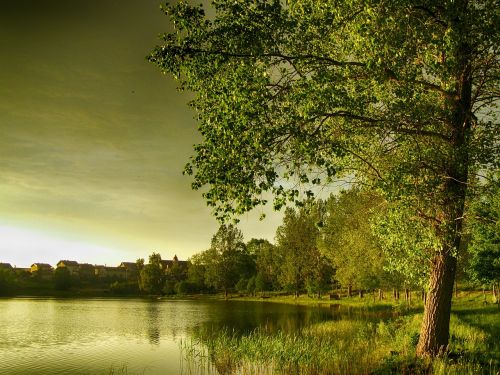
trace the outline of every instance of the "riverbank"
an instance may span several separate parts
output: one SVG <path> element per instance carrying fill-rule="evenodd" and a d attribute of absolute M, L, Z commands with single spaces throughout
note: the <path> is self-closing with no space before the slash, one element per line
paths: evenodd
<path fill-rule="evenodd" d="M 200 332 L 197 340 L 184 344 L 184 353 L 192 366 L 211 366 L 221 373 L 276 374 L 377 374 L 396 373 L 419 374 L 487 374 L 496 375 L 500 369 L 500 309 L 492 303 L 485 304 L 483 295 L 478 292 L 471 292 L 454 299 L 450 327 L 451 333 L 449 351 L 445 357 L 429 361 L 418 360 L 415 355 L 415 347 L 418 340 L 422 314 L 422 301 L 414 301 L 409 306 L 393 301 L 360 300 L 353 297 L 332 301 L 317 301 L 304 296 L 296 299 L 283 296 L 261 299 L 253 297 L 240 297 L 233 300 L 262 301 L 280 303 L 335 305 L 342 308 L 373 311 L 391 309 L 398 312 L 391 318 L 377 321 L 360 319 L 359 315 L 313 325 L 302 330 L 296 334 L 270 333 L 259 329 L 245 336 L 226 331 L 211 332 L 207 331 Z"/>

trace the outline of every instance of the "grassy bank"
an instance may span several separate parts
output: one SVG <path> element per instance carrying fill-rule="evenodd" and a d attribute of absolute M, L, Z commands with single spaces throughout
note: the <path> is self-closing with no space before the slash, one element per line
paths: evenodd
<path fill-rule="evenodd" d="M 242 335 L 226 331 L 218 332 L 202 331 L 193 339 L 182 343 L 185 356 L 186 373 L 255 374 L 382 374 L 391 373 L 424 374 L 497 374 L 500 370 L 500 311 L 494 304 L 484 305 L 482 296 L 470 294 L 454 301 L 451 324 L 450 350 L 446 357 L 427 362 L 416 359 L 415 348 L 418 338 L 422 315 L 419 308 L 402 309 L 397 303 L 393 306 L 402 312 L 388 321 L 379 321 L 342 318 L 336 321 L 320 323 L 306 328 L 294 334 L 258 332 Z M 368 307 L 376 311 L 379 304 L 367 301 L 347 300 L 340 302 L 344 305 L 362 309 Z M 294 303 L 309 303 L 305 298 Z M 278 297 L 275 302 L 283 301 L 283 297 Z M 285 298 L 285 303 L 291 303 Z"/>

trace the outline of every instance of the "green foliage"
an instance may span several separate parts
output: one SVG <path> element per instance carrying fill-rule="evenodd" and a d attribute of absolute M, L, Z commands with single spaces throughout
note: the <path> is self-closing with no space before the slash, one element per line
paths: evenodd
<path fill-rule="evenodd" d="M 256 286 L 259 291 L 268 290 L 277 290 L 279 287 L 278 275 L 279 275 L 282 259 L 282 255 L 275 246 L 268 241 L 263 239 L 251 239 L 247 244 L 247 250 L 255 259 L 257 275 Z"/>
<path fill-rule="evenodd" d="M 196 289 L 194 285 L 185 280 L 178 282 L 175 286 L 175 290 L 176 294 L 181 295 L 183 295 L 191 293 L 196 291 Z"/>
<path fill-rule="evenodd" d="M 191 257 L 188 263 L 187 278 L 188 281 L 196 291 L 200 292 L 205 291 L 209 288 L 205 283 L 206 275 L 206 265 L 209 259 L 207 259 L 209 251 L 205 251 L 194 255 Z"/>
<path fill-rule="evenodd" d="M 61 291 L 69 290 L 73 285 L 73 280 L 71 276 L 70 271 L 65 267 L 59 267 L 55 269 L 53 278 L 54 282 L 54 288 L 57 290 L 63 290 Z"/>
<path fill-rule="evenodd" d="M 322 252 L 331 262 L 335 270 L 335 278 L 345 287 L 349 286 L 362 289 L 370 289 L 380 286 L 384 278 L 384 265 L 385 259 L 376 237 L 372 233 L 370 222 L 374 215 L 382 210 L 384 201 L 379 195 L 354 189 L 348 191 L 344 191 L 338 196 L 331 196 L 325 206 L 324 222 L 318 244 Z"/>
<path fill-rule="evenodd" d="M 299 195 L 309 196 L 315 191 L 311 186 L 330 182 L 334 176 L 353 175 L 359 180 L 375 182 L 390 198 L 405 197 L 408 207 L 418 207 L 423 215 L 436 217 L 435 207 L 443 208 L 443 203 L 463 205 L 464 191 L 456 190 L 458 201 L 454 202 L 447 187 L 451 178 L 463 178 L 470 164 L 486 166 L 498 161 L 498 150 L 491 138 L 498 140 L 495 106 L 498 81 L 494 73 L 498 71 L 497 17 L 495 12 L 484 9 L 496 9 L 495 0 L 417 5 L 412 1 L 368 2 L 359 0 L 314 2 L 307 0 L 295 1 L 289 4 L 278 1 L 222 1 L 213 2 L 215 16 L 206 18 L 204 9 L 182 1 L 164 9 L 174 26 L 174 32 L 162 36 L 162 44 L 154 49 L 148 59 L 180 81 L 180 87 L 196 93 L 191 105 L 196 111 L 203 142 L 195 147 L 196 154 L 184 171 L 194 175 L 193 189 L 209 186 L 204 195 L 217 217 L 224 218 L 233 213 L 239 214 L 267 201 L 262 196 L 263 191 L 273 192 L 275 208 L 290 202 L 300 202 Z M 464 112 L 476 114 L 474 128 L 461 124 Z M 472 80 L 474 95 L 462 91 L 463 79 Z M 466 70 L 474 66 L 474 76 Z"/>
<path fill-rule="evenodd" d="M 280 272 L 278 278 L 283 287 L 298 294 L 305 286 L 306 279 L 315 279 L 322 276 L 318 271 L 322 264 L 321 256 L 317 247 L 317 241 L 319 234 L 319 230 L 315 224 L 318 221 L 317 212 L 313 211 L 309 203 L 307 207 L 303 207 L 298 210 L 287 208 L 285 214 L 282 225 L 278 227 L 276 235 L 277 247 L 281 255 L 281 263 Z"/>
<path fill-rule="evenodd" d="M 165 274 L 162 268 L 161 261 L 161 255 L 157 253 L 152 253 L 149 257 L 149 263 L 143 267 L 139 275 L 139 286 L 140 290 L 150 294 L 156 295 L 160 295 L 162 293 L 165 283 Z"/>
<path fill-rule="evenodd" d="M 383 211 L 376 213 L 373 219 L 373 227 L 378 245 L 383 250 L 385 257 L 384 267 L 395 275 L 397 279 L 407 286 L 419 286 L 424 287 L 428 279 L 430 269 L 430 265 L 427 260 L 437 253 L 443 246 L 433 229 L 427 225 L 421 218 L 401 203 L 391 202 Z"/>
<path fill-rule="evenodd" d="M 475 182 L 474 172 L 499 168 L 500 132 L 498 119 L 499 79 L 499 25 L 497 0 L 464 0 L 415 3 L 407 0 L 381 1 L 350 0 L 342 1 L 217 0 L 212 3 L 214 11 L 208 18 L 203 8 L 181 1 L 164 9 L 174 26 L 173 32 L 162 35 L 162 44 L 154 49 L 148 59 L 180 81 L 180 88 L 195 93 L 191 105 L 196 111 L 202 142 L 195 146 L 195 154 L 184 170 L 194 176 L 193 189 L 203 189 L 203 195 L 216 216 L 222 221 L 267 203 L 265 191 L 272 194 L 274 207 L 278 209 L 289 203 L 300 204 L 336 178 L 345 178 L 378 191 L 389 204 L 396 203 L 397 211 L 384 227 L 398 251 L 406 252 L 412 244 L 395 238 L 394 223 L 405 224 L 400 230 L 417 230 L 408 237 L 414 239 L 423 234 L 422 242 L 430 245 L 425 251 L 425 263 L 443 258 L 446 272 L 439 272 L 437 261 L 431 292 L 439 296 L 427 300 L 447 307 L 451 299 L 451 289 L 439 286 L 454 282 L 455 258 L 460 249 L 465 202 L 470 184 Z M 285 260 L 281 281 L 296 290 L 301 286 L 300 269 Z M 433 355 L 439 348 L 428 348 L 426 343 L 447 344 L 445 335 L 422 340 L 422 352 Z M 447 308 L 429 308 L 427 313 L 448 315 Z M 395 269 L 406 272 L 400 260 Z M 437 329 L 434 325 L 429 335 L 437 335 Z M 441 316 L 429 321 L 448 321 Z"/>
<path fill-rule="evenodd" d="M 112 294 L 121 295 L 137 295 L 138 293 L 138 286 L 136 282 L 124 282 L 116 281 L 110 284 L 110 291 Z"/>
<path fill-rule="evenodd" d="M 474 305 L 468 306 L 452 315 L 451 326 L 450 355 L 431 361 L 421 361 L 415 358 L 415 345 L 418 339 L 422 315 L 409 312 L 388 320 L 376 319 L 364 319 L 363 310 L 355 310 L 335 320 L 312 325 L 297 332 L 290 333 L 259 330 L 244 334 L 224 330 L 199 332 L 192 343 L 185 342 L 182 348 L 188 362 L 195 367 L 207 369 L 212 366 L 220 373 L 297 374 L 404 374 L 495 374 L 500 365 L 499 359 L 495 351 L 498 346 L 495 333 L 499 324 L 495 319 L 498 314 L 494 307 L 489 309 Z M 369 315 L 373 318 L 376 312 L 371 311 Z M 359 318 L 353 319 L 352 312 Z M 486 324 L 477 324 L 485 320 Z"/>
<path fill-rule="evenodd" d="M 500 193 L 498 176 L 489 176 L 492 178 L 484 186 L 482 190 L 483 192 L 472 204 L 470 225 L 471 231 L 471 240 L 469 246 L 469 251 L 471 254 L 469 273 L 474 280 L 483 285 L 500 285 Z"/>
<path fill-rule="evenodd" d="M 9 295 L 14 293 L 17 286 L 17 283 L 15 275 L 13 271 L 9 269 L 0 268 L 0 295 Z"/>
<path fill-rule="evenodd" d="M 247 277 L 251 274 L 254 267 L 252 259 L 246 250 L 241 231 L 232 225 L 221 225 L 218 231 L 212 238 L 211 248 L 205 252 L 204 256 L 205 266 L 205 280 L 206 284 L 220 290 L 223 290 L 226 294 L 230 289 L 234 288 L 239 279 Z"/>
<path fill-rule="evenodd" d="M 246 292 L 251 295 L 254 295 L 256 290 L 256 280 L 255 276 L 251 276 L 253 277 L 249 278 L 246 287 Z"/>
<path fill-rule="evenodd" d="M 247 288 L 248 280 L 244 278 L 241 278 L 237 283 L 235 287 L 238 292 L 241 293 L 245 293 L 247 292 Z"/>
<path fill-rule="evenodd" d="M 269 283 L 267 283 L 265 278 L 259 271 L 255 277 L 255 292 L 263 292 L 271 289 L 271 287 Z"/>

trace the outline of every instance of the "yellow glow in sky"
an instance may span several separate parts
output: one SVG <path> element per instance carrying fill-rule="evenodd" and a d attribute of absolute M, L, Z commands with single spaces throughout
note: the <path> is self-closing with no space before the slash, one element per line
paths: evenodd
<path fill-rule="evenodd" d="M 137 259 L 122 259 L 128 253 L 122 250 L 109 248 L 60 237 L 37 231 L 8 226 L 0 226 L 0 236 L 2 244 L 2 249 L 9 249 L 9 252 L 3 251 L 0 254 L 0 262 L 6 262 L 19 267 L 29 267 L 32 263 L 37 262 L 49 263 L 54 266 L 60 260 L 66 259 L 71 260 L 76 260 L 83 263 L 117 265 L 122 261 L 134 261 Z"/>

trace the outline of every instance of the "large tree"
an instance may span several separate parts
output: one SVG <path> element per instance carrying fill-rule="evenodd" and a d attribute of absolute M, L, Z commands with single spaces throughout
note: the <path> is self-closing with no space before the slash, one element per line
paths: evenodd
<path fill-rule="evenodd" d="M 203 141 L 194 147 L 196 154 L 185 170 L 194 176 L 193 189 L 204 188 L 204 196 L 219 218 L 242 213 L 267 202 L 263 191 L 273 192 L 275 208 L 299 199 L 300 192 L 312 196 L 317 185 L 328 184 L 336 177 L 346 176 L 380 191 L 388 201 L 395 201 L 413 211 L 412 220 L 426 226 L 435 236 L 426 253 L 431 265 L 428 297 L 417 352 L 419 356 L 434 356 L 446 349 L 448 342 L 452 290 L 456 269 L 456 253 L 460 247 L 465 198 L 472 174 L 486 167 L 498 167 L 498 126 L 494 110 L 499 96 L 498 79 L 499 17 L 497 0 L 416 1 L 404 0 L 381 1 L 367 0 L 325 1 L 297 0 L 288 2 L 276 0 L 217 0 L 212 3 L 215 10 L 207 18 L 202 6 L 192 6 L 183 1 L 166 9 L 176 29 L 164 35 L 162 44 L 156 47 L 149 58 L 164 71 L 179 79 L 182 87 L 196 93 L 191 105 L 195 108 Z"/>

